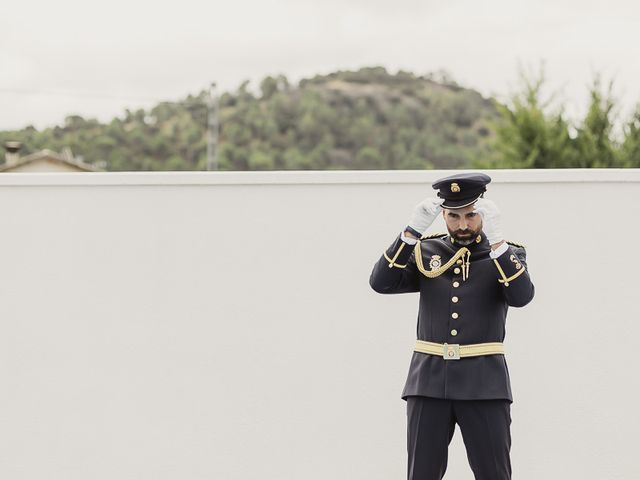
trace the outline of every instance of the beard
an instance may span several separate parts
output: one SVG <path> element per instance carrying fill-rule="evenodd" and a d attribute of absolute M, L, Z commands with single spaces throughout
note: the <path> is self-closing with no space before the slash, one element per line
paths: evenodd
<path fill-rule="evenodd" d="M 447 227 L 449 233 L 454 239 L 458 244 L 465 246 L 473 243 L 475 240 L 478 234 L 480 234 L 481 228 L 476 231 L 468 230 L 451 230 Z"/>

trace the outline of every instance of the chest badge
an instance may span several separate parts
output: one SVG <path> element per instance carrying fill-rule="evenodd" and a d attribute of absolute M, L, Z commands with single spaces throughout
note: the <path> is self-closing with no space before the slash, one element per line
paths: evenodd
<path fill-rule="evenodd" d="M 521 264 L 515 256 L 516 255 L 512 255 L 514 254 L 510 255 L 510 259 L 515 265 L 516 269 L 518 269 L 522 268 L 522 266 Z"/>
<path fill-rule="evenodd" d="M 439 255 L 433 255 L 430 260 L 429 264 L 430 270 L 434 270 L 438 268 L 442 265 L 441 256 Z"/>

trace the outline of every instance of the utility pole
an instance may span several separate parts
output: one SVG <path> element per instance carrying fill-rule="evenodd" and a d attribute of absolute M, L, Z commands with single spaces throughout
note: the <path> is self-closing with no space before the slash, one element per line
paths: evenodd
<path fill-rule="evenodd" d="M 219 104 L 216 89 L 216 83 L 212 82 L 209 89 L 208 108 L 207 148 L 207 170 L 218 170 L 217 146 L 218 142 L 218 133 L 219 125 L 218 116 Z"/>

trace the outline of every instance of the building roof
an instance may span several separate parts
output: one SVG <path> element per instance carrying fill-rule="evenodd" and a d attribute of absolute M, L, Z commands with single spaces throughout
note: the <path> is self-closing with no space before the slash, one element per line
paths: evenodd
<path fill-rule="evenodd" d="M 47 162 L 56 163 L 67 167 L 72 170 L 92 172 L 99 172 L 103 170 L 74 157 L 70 149 L 65 148 L 62 153 L 59 153 L 46 149 L 21 157 L 11 162 L 7 162 L 0 165 L 0 173 L 14 170 L 34 162 Z"/>

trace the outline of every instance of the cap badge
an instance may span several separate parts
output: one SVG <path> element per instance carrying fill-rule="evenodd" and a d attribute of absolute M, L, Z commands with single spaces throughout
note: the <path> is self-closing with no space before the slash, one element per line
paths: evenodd
<path fill-rule="evenodd" d="M 451 184 L 451 192 L 457 193 L 460 192 L 460 187 L 457 182 L 456 184 L 455 182 Z"/>
<path fill-rule="evenodd" d="M 429 264 L 430 270 L 434 270 L 440 267 L 442 263 L 441 260 L 441 256 L 437 255 L 433 255 L 430 260 Z"/>

